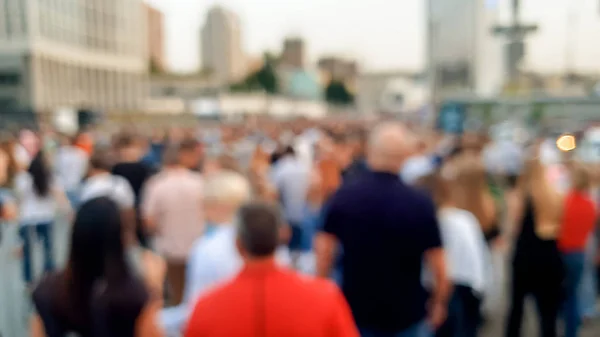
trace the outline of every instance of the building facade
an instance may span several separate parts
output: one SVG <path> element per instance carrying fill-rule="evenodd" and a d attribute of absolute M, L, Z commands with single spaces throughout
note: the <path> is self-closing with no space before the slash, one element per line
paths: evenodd
<path fill-rule="evenodd" d="M 495 95 L 500 91 L 504 83 L 505 75 L 502 40 L 493 35 L 492 31 L 498 17 L 499 12 L 496 2 L 488 0 L 428 0 L 428 68 L 431 72 L 430 77 L 430 85 L 434 95 L 451 95 L 457 93 L 466 93 L 480 95 Z"/>
<path fill-rule="evenodd" d="M 348 87 L 354 88 L 356 77 L 358 74 L 358 67 L 356 61 L 335 57 L 325 57 L 318 60 L 318 68 L 321 73 L 323 85 L 327 85 L 332 80 L 344 82 Z"/>
<path fill-rule="evenodd" d="M 201 53 L 202 59 L 201 63 L 203 70 L 209 71 L 214 78 L 221 84 L 229 84 L 241 80 L 246 74 L 247 61 L 242 46 L 242 35 L 240 22 L 238 17 L 234 13 L 218 6 L 210 9 L 207 15 L 206 20 L 201 32 Z"/>
<path fill-rule="evenodd" d="M 146 14 L 141 0 L 6 0 L 0 3 L 0 102 L 12 101 L 22 106 L 30 107 L 37 111 L 49 111 L 66 106 L 85 106 L 89 108 L 116 111 L 141 109 L 144 105 L 147 84 L 148 56 L 145 36 L 146 32 Z"/>
<path fill-rule="evenodd" d="M 304 41 L 300 38 L 289 38 L 284 41 L 283 48 L 280 61 L 280 65 L 287 67 L 298 69 L 304 69 L 305 65 L 305 45 Z"/>
<path fill-rule="evenodd" d="M 147 18 L 147 42 L 150 66 L 150 70 L 156 72 L 164 72 L 166 69 L 165 53 L 164 38 L 164 16 L 162 12 L 147 4 L 144 4 Z"/>

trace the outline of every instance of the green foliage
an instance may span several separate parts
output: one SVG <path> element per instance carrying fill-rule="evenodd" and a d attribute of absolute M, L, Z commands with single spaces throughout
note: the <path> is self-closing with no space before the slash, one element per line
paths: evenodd
<path fill-rule="evenodd" d="M 327 86 L 325 90 L 325 97 L 327 102 L 332 104 L 341 105 L 348 105 L 354 103 L 354 96 L 348 90 L 343 82 L 335 80 L 332 80 Z"/>
<path fill-rule="evenodd" d="M 264 64 L 262 68 L 246 77 L 243 81 L 234 84 L 230 86 L 230 90 L 234 92 L 241 92 L 264 91 L 270 94 L 275 94 L 279 92 L 279 83 L 275 69 L 275 58 L 268 53 L 265 53 L 264 58 Z"/>

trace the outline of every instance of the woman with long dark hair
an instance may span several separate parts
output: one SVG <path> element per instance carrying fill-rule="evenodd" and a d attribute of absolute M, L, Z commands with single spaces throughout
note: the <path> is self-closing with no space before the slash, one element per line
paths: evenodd
<path fill-rule="evenodd" d="M 15 189 L 19 202 L 19 216 L 20 226 L 19 233 L 23 246 L 23 277 L 26 285 L 30 286 L 33 280 L 32 269 L 32 249 L 33 243 L 31 239 L 34 232 L 43 243 L 44 267 L 45 273 L 54 269 L 53 248 L 53 225 L 59 209 L 69 209 L 68 202 L 64 193 L 52 179 L 52 175 L 42 151 L 39 151 L 32 161 L 27 171 L 20 172 L 15 179 Z"/>
<path fill-rule="evenodd" d="M 145 261 L 144 278 L 140 278 L 128 261 L 124 237 L 127 230 L 122 225 L 120 210 L 109 197 L 100 197 L 86 202 L 80 208 L 75 218 L 71 238 L 71 249 L 66 268 L 43 279 L 33 293 L 33 300 L 37 313 L 33 318 L 31 328 L 33 337 L 63 337 L 69 333 L 76 333 L 82 337 L 131 337 L 136 336 L 153 337 L 162 335 L 155 323 L 155 315 L 161 306 L 161 286 L 164 275 L 164 263 L 158 258 L 149 256 Z"/>

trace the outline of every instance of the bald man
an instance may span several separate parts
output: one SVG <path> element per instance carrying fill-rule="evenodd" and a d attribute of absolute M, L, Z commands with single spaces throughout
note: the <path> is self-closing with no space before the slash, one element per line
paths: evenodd
<path fill-rule="evenodd" d="M 393 123 L 386 123 L 375 128 L 368 139 L 367 150 L 367 163 L 370 171 L 341 187 L 333 196 L 324 217 L 323 229 L 316 239 L 317 271 L 320 276 L 326 277 L 330 275 L 336 247 L 343 249 L 342 266 L 342 287 L 362 336 L 376 337 L 380 336 L 429 337 L 445 321 L 449 287 L 434 204 L 428 196 L 406 185 L 399 179 L 398 174 L 407 157 L 411 155 L 416 145 L 415 137 L 403 126 Z M 435 286 L 431 298 L 421 284 L 422 260 L 426 261 L 435 279 Z"/>

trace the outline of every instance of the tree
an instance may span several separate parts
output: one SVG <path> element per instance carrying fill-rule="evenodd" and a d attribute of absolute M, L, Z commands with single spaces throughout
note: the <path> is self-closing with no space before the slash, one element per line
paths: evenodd
<path fill-rule="evenodd" d="M 327 86 L 325 90 L 325 97 L 327 102 L 332 104 L 341 105 L 348 105 L 354 103 L 354 97 L 347 89 L 344 83 L 336 80 L 332 80 Z"/>
<path fill-rule="evenodd" d="M 265 53 L 263 66 L 257 71 L 249 75 L 243 80 L 230 86 L 230 90 L 237 92 L 249 92 L 262 90 L 270 94 L 274 94 L 279 92 L 279 83 L 275 69 L 275 59 L 270 53 Z"/>

